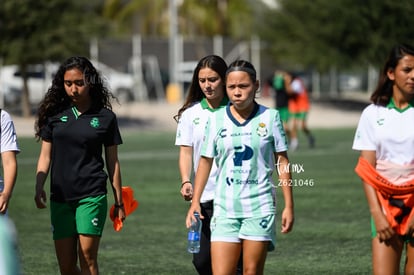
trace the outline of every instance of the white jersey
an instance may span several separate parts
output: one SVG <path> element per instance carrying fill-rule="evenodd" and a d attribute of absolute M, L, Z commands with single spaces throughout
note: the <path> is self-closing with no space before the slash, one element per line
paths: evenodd
<path fill-rule="evenodd" d="M 234 218 L 260 216 L 275 214 L 275 202 L 274 183 L 272 176 L 275 166 L 274 153 L 288 150 L 286 137 L 278 111 L 258 104 L 251 117 L 241 124 L 233 117 L 230 111 L 230 105 L 211 115 L 206 130 L 206 135 L 201 154 L 207 157 L 214 158 L 218 168 L 218 179 L 216 183 L 216 190 L 214 200 L 214 215 Z"/>
<path fill-rule="evenodd" d="M 20 150 L 18 146 L 17 139 L 17 137 L 15 129 L 14 124 L 10 116 L 6 111 L 2 110 L 1 111 L 1 130 L 0 128 L 1 134 L 1 140 L 0 147 L 1 145 L 0 152 L 2 153 L 8 151 L 15 151 L 19 152 Z"/>
<path fill-rule="evenodd" d="M 393 107 L 393 101 L 386 107 L 380 106 L 372 104 L 366 107 L 362 113 L 360 119 L 355 135 L 352 148 L 355 150 L 363 150 L 376 151 L 376 156 L 377 160 L 385 161 L 400 165 L 409 165 L 414 164 L 414 126 L 414 108 L 410 107 L 402 111 Z"/>
<path fill-rule="evenodd" d="M 179 146 L 183 145 L 193 147 L 193 167 L 195 173 L 200 159 L 201 147 L 208 118 L 214 111 L 219 110 L 209 108 L 205 98 L 202 101 L 194 104 L 183 112 L 178 123 L 176 135 L 175 145 Z M 214 162 L 207 182 L 207 183 L 201 197 L 200 202 L 202 203 L 210 201 L 214 198 L 215 183 L 217 175 L 217 168 Z M 222 104 L 226 104 L 224 100 Z"/>
<path fill-rule="evenodd" d="M 15 129 L 14 124 L 8 112 L 1 110 L 1 118 L 0 116 L 1 122 L 1 127 L 0 132 L 1 130 L 0 140 L 1 138 L 0 147 L 0 152 L 2 153 L 7 151 L 11 151 L 20 152 L 20 150 L 17 141 L 17 137 Z M 0 184 L 2 185 L 3 183 L 3 179 L 0 175 Z M 2 190 L 2 186 L 0 187 Z"/>

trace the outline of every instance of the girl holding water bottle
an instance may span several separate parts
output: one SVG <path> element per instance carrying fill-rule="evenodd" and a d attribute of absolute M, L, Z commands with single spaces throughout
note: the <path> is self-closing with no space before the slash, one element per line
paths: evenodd
<path fill-rule="evenodd" d="M 196 171 L 200 157 L 200 153 L 204 130 L 209 116 L 213 113 L 227 105 L 228 99 L 226 94 L 224 81 L 227 64 L 222 58 L 216 55 L 208 55 L 201 59 L 194 70 L 192 81 L 188 93 L 187 98 L 175 117 L 178 123 L 175 144 L 180 147 L 178 164 L 181 178 L 181 183 L 180 192 L 184 200 L 191 201 L 193 193 L 192 177 L 193 171 Z M 213 214 L 213 202 L 217 168 L 213 166 L 210 173 L 206 187 L 200 198 L 200 210 L 203 217 L 200 244 L 200 251 L 193 254 L 193 264 L 199 274 L 208 275 L 212 274 L 210 250 L 210 219 Z"/>
<path fill-rule="evenodd" d="M 279 182 L 289 183 L 291 177 L 287 152 L 288 146 L 282 123 L 278 111 L 258 104 L 255 100 L 255 94 L 259 87 L 255 69 L 248 61 L 239 60 L 232 63 L 226 71 L 226 89 L 230 102 L 226 107 L 215 112 L 210 117 L 205 130 L 200 159 L 195 178 L 191 205 L 186 218 L 186 224 L 189 228 L 196 212 L 200 213 L 200 199 L 207 182 L 211 168 L 214 162 L 218 167 L 214 198 L 214 212 L 211 223 L 211 249 L 213 274 L 218 275 L 235 273 L 239 256 L 243 254 L 243 274 L 263 274 L 267 251 L 274 249 L 275 237 L 275 191 L 272 175 L 275 170 L 275 162 L 279 162 Z M 292 188 L 287 184 L 281 184 L 285 204 L 281 216 L 281 233 L 287 233 L 292 230 L 294 217 Z M 200 218 L 204 218 L 201 212 Z"/>

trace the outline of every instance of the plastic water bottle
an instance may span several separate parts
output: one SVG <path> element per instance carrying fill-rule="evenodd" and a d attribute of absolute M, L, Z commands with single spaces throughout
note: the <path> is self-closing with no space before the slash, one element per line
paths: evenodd
<path fill-rule="evenodd" d="M 200 238 L 201 234 L 202 222 L 200 218 L 199 213 L 195 212 L 194 215 L 196 219 L 196 221 L 192 221 L 191 225 L 188 232 L 188 244 L 187 249 L 189 253 L 199 253 L 200 249 Z"/>

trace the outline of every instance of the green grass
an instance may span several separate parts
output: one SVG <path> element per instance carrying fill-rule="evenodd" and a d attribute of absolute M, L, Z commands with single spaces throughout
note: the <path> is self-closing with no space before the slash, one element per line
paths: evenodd
<path fill-rule="evenodd" d="M 371 274 L 369 213 L 360 181 L 353 171 L 358 155 L 351 148 L 354 129 L 338 129 L 336 130 L 315 130 L 317 145 L 314 149 L 306 148 L 304 140 L 300 140 L 302 146 L 296 151 L 289 154 L 292 163 L 300 164 L 305 171 L 293 174 L 294 179 L 313 180 L 313 186 L 302 186 L 294 187 L 295 210 L 295 224 L 292 232 L 285 235 L 278 233 L 276 251 L 269 253 L 264 274 Z M 184 220 L 188 204 L 183 201 L 179 193 L 180 181 L 177 165 L 178 149 L 174 145 L 174 133 L 152 132 L 127 132 L 123 134 L 124 144 L 119 147 L 123 184 L 132 186 L 140 204 L 137 210 L 127 219 L 121 232 L 115 232 L 108 218 L 102 239 L 99 254 L 100 269 L 102 274 L 195 274 L 191 261 L 191 255 L 186 252 L 186 231 Z M 40 145 L 30 138 L 20 138 L 21 153 L 18 157 L 19 165 L 18 179 L 8 215 L 14 220 L 18 233 L 18 245 L 24 274 L 59 274 L 51 235 L 48 209 L 38 210 L 34 203 L 35 168 Z M 279 212 L 283 206 L 283 200 L 278 189 Z M 110 203 L 114 202 L 110 192 Z"/>

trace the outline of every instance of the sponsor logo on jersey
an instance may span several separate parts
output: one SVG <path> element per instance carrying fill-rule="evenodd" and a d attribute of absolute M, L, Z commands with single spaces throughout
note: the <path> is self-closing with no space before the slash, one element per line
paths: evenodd
<path fill-rule="evenodd" d="M 242 166 L 242 161 L 246 160 L 250 160 L 253 156 L 254 153 L 252 148 L 246 145 L 241 145 L 243 146 L 235 146 L 234 149 L 235 153 L 233 159 L 234 166 Z"/>

